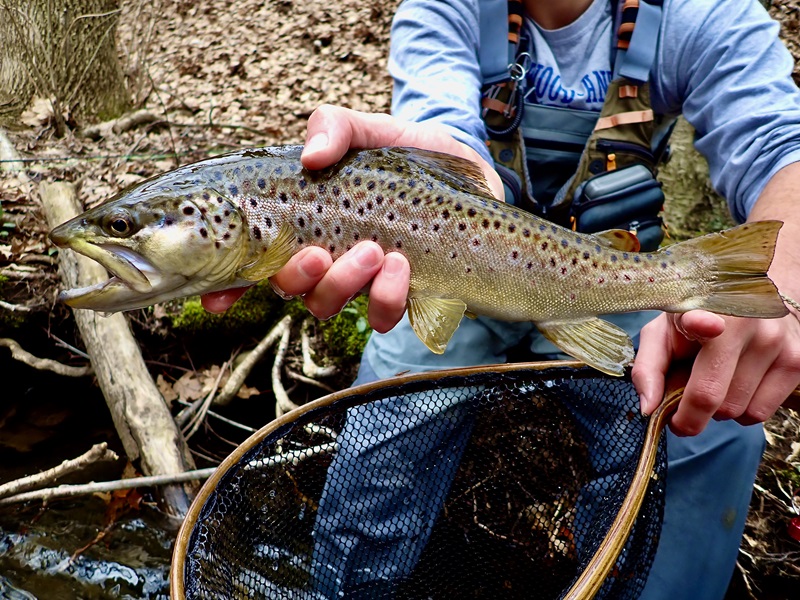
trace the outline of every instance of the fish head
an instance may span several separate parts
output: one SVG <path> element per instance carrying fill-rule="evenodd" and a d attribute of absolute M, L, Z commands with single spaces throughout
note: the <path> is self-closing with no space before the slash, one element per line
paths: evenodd
<path fill-rule="evenodd" d="M 250 250 L 250 242 L 242 214 L 237 205 L 218 193 L 196 184 L 178 185 L 156 185 L 146 182 L 52 229 L 49 237 L 59 248 L 69 248 L 98 262 L 111 273 L 110 279 L 97 285 L 60 292 L 59 299 L 72 307 L 108 312 L 130 310 L 177 298 L 245 285 L 235 274 L 241 263 Z"/>

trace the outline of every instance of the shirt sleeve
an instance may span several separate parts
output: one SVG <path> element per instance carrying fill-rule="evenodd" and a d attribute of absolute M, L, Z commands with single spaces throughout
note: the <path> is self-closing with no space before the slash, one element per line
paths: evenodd
<path fill-rule="evenodd" d="M 655 76 L 659 78 L 666 103 L 681 108 L 687 121 L 696 129 L 695 146 L 708 160 L 712 184 L 728 201 L 733 216 L 740 221 L 745 220 L 767 182 L 781 168 L 800 159 L 800 92 L 792 78 L 793 59 L 779 38 L 779 26 L 756 0 L 667 0 L 664 7 L 666 12 L 662 25 L 660 55 Z"/>
<path fill-rule="evenodd" d="M 397 118 L 417 122 L 435 122 L 447 128 L 454 138 L 475 150 L 492 165 L 486 142 L 485 126 L 480 116 L 481 89 L 482 81 L 479 60 L 479 15 L 478 0 L 404 0 L 398 7 L 392 25 L 389 64 L 389 71 L 394 81 L 392 112 Z"/>

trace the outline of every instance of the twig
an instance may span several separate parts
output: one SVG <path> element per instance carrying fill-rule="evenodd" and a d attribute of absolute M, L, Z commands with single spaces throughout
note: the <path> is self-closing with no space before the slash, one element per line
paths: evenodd
<path fill-rule="evenodd" d="M 11 351 L 12 358 L 39 370 L 48 370 L 63 376 L 80 377 L 88 375 L 92 373 L 92 366 L 81 367 L 69 366 L 50 359 L 39 358 L 25 351 L 15 340 L 8 338 L 0 338 L 0 346 L 8 347 Z"/>
<path fill-rule="evenodd" d="M 273 390 L 276 400 L 275 413 L 276 411 L 276 418 L 298 407 L 295 403 L 291 401 L 281 381 L 281 372 L 285 355 L 289 346 L 290 332 L 290 328 L 288 327 L 283 330 L 280 342 L 276 351 L 275 359 L 272 370 L 272 378 Z"/>
<path fill-rule="evenodd" d="M 0 499 L 41 487 L 52 483 L 63 476 L 83 468 L 93 463 L 101 461 L 113 461 L 119 458 L 117 454 L 107 448 L 107 442 L 94 445 L 89 451 L 76 458 L 65 460 L 59 465 L 45 471 L 0 485 Z"/>
<path fill-rule="evenodd" d="M 240 429 L 249 433 L 253 433 L 257 431 L 256 429 L 233 420 L 226 417 L 209 409 L 207 412 L 207 416 L 212 417 L 225 423 L 233 427 Z M 186 407 L 194 406 L 194 403 L 189 403 L 179 399 L 175 401 Z"/>
<path fill-rule="evenodd" d="M 35 500 L 48 501 L 55 498 L 73 497 L 97 493 L 136 488 L 177 484 L 206 479 L 212 475 L 217 468 L 207 468 L 198 470 L 188 471 L 172 475 L 164 475 L 132 478 L 106 482 L 72 485 L 62 485 L 52 488 L 47 488 L 19 494 L 0 499 L 0 506 Z"/>
<path fill-rule="evenodd" d="M 291 329 L 292 319 L 290 316 L 285 316 L 242 361 L 231 374 L 230 377 L 220 392 L 214 400 L 214 405 L 221 406 L 229 404 L 244 383 L 247 377 L 257 363 L 280 336 Z"/>
<path fill-rule="evenodd" d="M 314 361 L 311 356 L 310 340 L 308 333 L 308 329 L 312 321 L 311 317 L 307 317 L 303 322 L 301 329 L 301 342 L 303 361 L 303 373 L 308 377 L 314 379 L 324 377 L 329 377 L 337 373 L 337 369 L 335 366 L 319 367 Z"/>
<path fill-rule="evenodd" d="M 177 484 L 206 479 L 216 471 L 216 467 L 189 471 L 173 475 L 166 475 L 146 477 L 139 477 L 113 481 L 74 485 L 63 485 L 15 495 L 0 499 L 0 506 L 35 500 L 48 501 L 55 498 L 73 497 L 103 492 L 137 488 Z M 297 465 L 302 461 L 317 455 L 331 453 L 337 451 L 337 445 L 334 441 L 322 445 L 301 450 L 295 450 L 263 459 L 254 460 L 244 465 L 245 470 L 260 469 L 280 465 Z"/>
<path fill-rule="evenodd" d="M 106 137 L 111 133 L 118 134 L 140 126 L 160 121 L 161 117 L 148 110 L 144 109 L 129 113 L 118 118 L 98 124 L 86 127 L 81 133 L 82 136 L 95 140 Z"/>
<path fill-rule="evenodd" d="M 215 381 L 212 389 L 204 399 L 200 405 L 188 427 L 188 431 L 184 431 L 185 439 L 190 439 L 197 431 L 204 420 L 207 412 L 219 387 L 222 377 L 231 364 L 232 360 L 231 358 L 222 365 Z"/>
<path fill-rule="evenodd" d="M 0 300 L 0 308 L 14 312 L 30 312 L 34 309 L 28 306 L 22 305 L 17 305 L 13 304 Z"/>

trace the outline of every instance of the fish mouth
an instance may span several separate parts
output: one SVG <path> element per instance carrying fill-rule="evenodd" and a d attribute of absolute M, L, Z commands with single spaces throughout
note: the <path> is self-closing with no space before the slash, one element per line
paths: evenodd
<path fill-rule="evenodd" d="M 112 276 L 107 280 L 91 286 L 62 291 L 57 299 L 74 308 L 92 309 L 113 312 L 142 307 L 152 303 L 151 299 L 164 282 L 160 274 L 153 264 L 137 252 L 115 244 L 97 244 L 84 240 L 72 240 L 67 247 L 96 261 L 108 270 Z"/>

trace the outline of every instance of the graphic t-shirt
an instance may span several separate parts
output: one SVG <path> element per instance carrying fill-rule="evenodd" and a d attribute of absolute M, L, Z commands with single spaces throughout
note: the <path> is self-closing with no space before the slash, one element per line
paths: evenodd
<path fill-rule="evenodd" d="M 527 103 L 584 110 L 600 111 L 612 75 L 611 66 L 611 49 L 613 20 L 611 12 L 611 3 L 606 0 L 594 0 L 591 6 L 576 20 L 564 27 L 552 30 L 543 29 L 529 18 L 525 18 L 525 36 L 530 41 L 528 51 L 531 58 L 527 65 L 525 99 Z"/>

